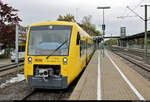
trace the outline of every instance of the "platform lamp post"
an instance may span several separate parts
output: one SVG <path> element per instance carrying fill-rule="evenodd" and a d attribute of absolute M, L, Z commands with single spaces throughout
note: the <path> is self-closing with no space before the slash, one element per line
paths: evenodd
<path fill-rule="evenodd" d="M 103 24 L 102 25 L 103 34 L 102 37 L 103 37 L 103 46 L 104 46 L 105 24 L 104 24 L 104 9 L 110 9 L 110 7 L 97 7 L 97 9 L 103 9 Z M 104 56 L 104 51 L 103 51 L 103 56 Z M 104 50 L 104 49 L 103 49 Z"/>
<path fill-rule="evenodd" d="M 112 42 L 113 44 L 112 37 L 112 32 L 111 35 L 111 51 L 112 49 Z"/>
<path fill-rule="evenodd" d="M 147 19 L 147 7 L 149 7 L 150 5 L 141 5 L 141 7 L 145 7 L 145 18 L 143 18 L 140 16 L 130 8 L 129 7 L 128 5 L 127 8 L 131 11 L 137 15 L 135 16 L 137 16 L 145 22 L 145 34 L 144 41 L 145 51 L 144 56 L 145 62 L 148 62 L 147 53 L 147 21 L 150 20 L 150 19 Z"/>
<path fill-rule="evenodd" d="M 147 53 L 147 20 L 148 22 L 147 15 L 147 7 L 150 6 L 150 5 L 141 5 L 141 7 L 145 7 L 145 20 L 144 18 L 145 24 L 145 36 L 144 40 L 145 50 L 144 58 L 146 62 L 148 62 Z"/>

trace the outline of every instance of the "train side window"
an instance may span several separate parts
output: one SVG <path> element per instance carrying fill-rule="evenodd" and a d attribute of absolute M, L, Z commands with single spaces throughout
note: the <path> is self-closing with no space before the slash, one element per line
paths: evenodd
<path fill-rule="evenodd" d="M 80 57 L 85 54 L 86 48 L 86 41 L 84 40 L 80 40 Z"/>
<path fill-rule="evenodd" d="M 80 40 L 80 36 L 79 31 L 77 35 L 77 40 L 76 45 L 79 45 Z"/>

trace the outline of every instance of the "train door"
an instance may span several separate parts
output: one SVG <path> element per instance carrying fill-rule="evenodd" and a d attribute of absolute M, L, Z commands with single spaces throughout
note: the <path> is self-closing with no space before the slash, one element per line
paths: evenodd
<path fill-rule="evenodd" d="M 77 35 L 77 40 L 76 45 L 79 45 L 80 46 L 80 36 L 79 31 Z M 80 56 L 81 58 L 81 49 L 79 46 L 79 50 Z"/>
<path fill-rule="evenodd" d="M 85 42 L 86 50 L 86 66 L 88 63 L 88 41 L 87 37 Z"/>

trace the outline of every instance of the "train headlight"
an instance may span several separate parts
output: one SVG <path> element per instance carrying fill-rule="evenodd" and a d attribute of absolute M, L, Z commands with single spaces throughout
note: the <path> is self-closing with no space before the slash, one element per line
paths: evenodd
<path fill-rule="evenodd" d="M 32 62 L 32 58 L 30 56 L 28 59 L 28 64 L 31 64 Z"/>
<path fill-rule="evenodd" d="M 63 58 L 63 64 L 67 64 L 67 58 Z"/>

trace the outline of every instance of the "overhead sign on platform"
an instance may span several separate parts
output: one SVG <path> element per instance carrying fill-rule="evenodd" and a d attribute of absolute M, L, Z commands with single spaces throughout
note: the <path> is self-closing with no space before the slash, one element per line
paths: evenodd
<path fill-rule="evenodd" d="M 122 38 L 126 37 L 126 27 L 121 27 L 120 30 L 120 37 Z"/>

